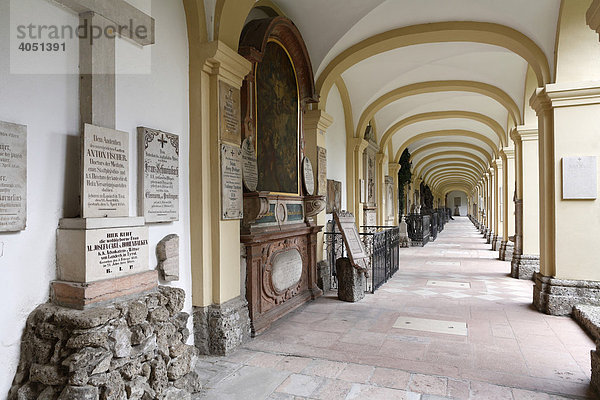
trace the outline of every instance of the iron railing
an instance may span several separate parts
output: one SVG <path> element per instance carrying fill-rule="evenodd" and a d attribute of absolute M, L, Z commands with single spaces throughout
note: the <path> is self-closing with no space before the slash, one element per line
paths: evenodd
<path fill-rule="evenodd" d="M 365 280 L 365 292 L 374 293 L 379 287 L 393 276 L 399 269 L 399 255 L 400 235 L 399 228 L 394 226 L 362 226 L 363 232 L 359 232 L 368 257 L 366 267 L 369 273 L 369 278 Z M 336 269 L 336 259 L 346 256 L 346 251 L 341 234 L 334 223 L 331 221 L 327 223 L 327 231 L 324 233 L 325 237 L 327 256 L 327 260 L 331 270 L 331 285 L 332 289 L 337 289 L 338 285 Z"/>

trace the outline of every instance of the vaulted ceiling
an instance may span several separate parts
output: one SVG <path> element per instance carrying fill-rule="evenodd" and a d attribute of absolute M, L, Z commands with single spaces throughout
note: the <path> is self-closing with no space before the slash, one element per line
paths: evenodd
<path fill-rule="evenodd" d="M 389 152 L 390 162 L 397 161 L 404 147 L 413 154 L 413 168 L 439 189 L 459 186 L 470 190 L 502 147 L 510 145 L 508 130 L 513 126 L 523 124 L 523 115 L 530 93 L 525 93 L 526 75 L 530 67 L 539 85 L 553 81 L 555 42 L 561 0 L 303 0 L 272 0 L 298 26 L 308 47 L 322 101 L 326 102 L 332 86 L 343 84 L 348 92 L 354 130 L 352 136 L 361 137 L 368 122 L 374 121 L 380 148 Z"/>

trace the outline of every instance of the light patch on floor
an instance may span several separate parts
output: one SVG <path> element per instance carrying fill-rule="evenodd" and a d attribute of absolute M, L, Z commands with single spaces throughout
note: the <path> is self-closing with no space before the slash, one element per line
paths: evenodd
<path fill-rule="evenodd" d="M 399 317 L 394 324 L 392 328 L 405 329 L 426 332 L 446 334 L 465 336 L 467 336 L 467 324 L 463 322 L 449 321 L 438 320 L 408 317 Z"/>
<path fill-rule="evenodd" d="M 437 243 L 432 245 L 442 247 L 461 247 L 461 244 L 447 243 Z"/>
<path fill-rule="evenodd" d="M 441 266 L 460 266 L 460 262 L 456 261 L 429 261 L 425 263 L 428 265 Z"/>
<path fill-rule="evenodd" d="M 464 282 L 444 281 L 440 281 L 428 280 L 426 285 L 429 286 L 440 287 L 455 288 L 459 288 L 468 289 L 471 287 L 469 282 Z"/>

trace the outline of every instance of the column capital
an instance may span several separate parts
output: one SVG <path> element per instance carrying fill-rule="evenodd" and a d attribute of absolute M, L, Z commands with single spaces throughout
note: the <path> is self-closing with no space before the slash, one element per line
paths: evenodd
<path fill-rule="evenodd" d="M 588 81 L 584 82 L 572 82 L 548 84 L 542 88 L 538 88 L 530 100 L 530 106 L 535 110 L 538 115 L 544 111 L 559 107 L 576 106 L 600 104 L 600 81 Z"/>
<path fill-rule="evenodd" d="M 504 156 L 508 159 L 514 159 L 514 148 L 502 148 L 504 149 L 500 150 L 500 154 Z"/>
<path fill-rule="evenodd" d="M 529 104 L 531 108 L 535 111 L 538 116 L 544 112 L 551 109 L 551 102 L 546 92 L 546 88 L 545 87 L 541 88 L 537 88 L 529 100 Z"/>
<path fill-rule="evenodd" d="M 316 130 L 319 132 L 324 134 L 326 131 L 332 124 L 334 120 L 333 117 L 328 114 L 324 111 L 319 109 L 310 109 L 305 112 L 303 116 L 303 126 L 305 130 Z"/>
<path fill-rule="evenodd" d="M 252 70 L 252 63 L 222 42 L 220 41 L 212 41 L 201 45 L 199 51 L 199 57 L 202 62 L 204 71 L 212 75 L 217 75 L 229 83 L 234 86 L 241 87 L 243 80 Z"/>
<path fill-rule="evenodd" d="M 519 126 L 513 131 L 515 132 L 515 136 L 518 136 L 519 140 L 523 142 L 524 141 L 537 141 L 538 139 L 538 128 L 536 127 L 529 127 L 525 126 L 521 125 L 523 126 Z"/>
<path fill-rule="evenodd" d="M 389 163 L 388 166 L 388 173 L 389 175 L 397 178 L 398 173 L 400 170 L 401 169 L 401 165 L 397 163 Z"/>
<path fill-rule="evenodd" d="M 348 145 L 352 146 L 353 150 L 357 152 L 361 153 L 367 148 L 369 144 L 368 141 L 367 141 L 362 138 L 353 138 L 348 141 Z"/>
<path fill-rule="evenodd" d="M 600 0 L 594 0 L 590 6 L 586 13 L 586 21 L 588 26 L 593 30 L 600 34 Z"/>

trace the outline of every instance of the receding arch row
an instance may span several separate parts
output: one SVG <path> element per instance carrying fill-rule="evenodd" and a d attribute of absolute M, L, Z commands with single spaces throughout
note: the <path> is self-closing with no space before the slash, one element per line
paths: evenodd
<path fill-rule="evenodd" d="M 468 197 L 472 192 L 472 188 L 465 185 L 463 185 L 459 183 L 448 183 L 441 185 L 438 189 L 440 193 L 443 198 L 449 193 L 453 191 L 460 191 L 464 192 L 467 196 Z"/>
<path fill-rule="evenodd" d="M 450 170 L 435 170 L 431 172 L 424 176 L 424 180 L 429 181 L 433 184 L 435 184 L 437 179 L 443 177 L 456 177 L 461 176 L 470 179 L 470 181 L 475 182 L 478 180 L 480 175 L 474 172 L 468 168 L 454 167 Z"/>
<path fill-rule="evenodd" d="M 522 120 L 521 113 L 517 104 L 508 94 L 501 89 L 495 86 L 481 82 L 461 80 L 443 80 L 439 81 L 433 81 L 421 82 L 401 87 L 393 90 L 380 97 L 369 105 L 360 116 L 357 127 L 355 137 L 361 137 L 365 130 L 368 124 L 377 113 L 379 111 L 388 105 L 403 98 L 421 94 L 455 91 L 460 92 L 467 92 L 480 94 L 491 98 L 499 103 L 506 109 L 513 120 L 518 125 L 522 124 Z"/>
<path fill-rule="evenodd" d="M 455 137 L 462 136 L 479 140 L 486 144 L 493 149 L 498 149 L 497 144 L 495 143 L 489 138 L 481 133 L 468 130 L 456 129 L 452 130 L 447 130 L 431 131 L 418 134 L 406 139 L 399 147 L 394 158 L 395 162 L 399 162 L 402 152 L 411 145 L 419 141 L 436 137 Z M 492 156 L 496 159 L 496 151 Z"/>
<path fill-rule="evenodd" d="M 470 143 L 466 142 L 446 141 L 437 142 L 426 144 L 420 146 L 416 146 L 414 150 L 410 153 L 411 157 L 411 160 L 415 160 L 420 154 L 430 150 L 445 149 L 455 147 L 468 149 L 476 151 L 486 156 L 486 161 L 491 164 L 493 158 L 493 152 L 490 152 L 482 147 L 475 144 Z"/>
<path fill-rule="evenodd" d="M 445 183 L 452 183 L 456 184 L 458 183 L 466 185 L 470 187 L 474 187 L 478 184 L 471 177 L 465 176 L 458 174 L 453 175 L 449 175 L 441 177 L 437 180 L 432 182 L 431 185 L 433 188 L 433 190 L 438 190 Z"/>
<path fill-rule="evenodd" d="M 417 159 L 412 160 L 414 164 L 413 167 L 415 173 L 418 173 L 418 168 L 425 163 L 432 161 L 435 162 L 435 161 L 442 162 L 449 157 L 459 157 L 462 159 L 467 159 L 475 164 L 480 166 L 482 171 L 486 169 L 488 164 L 487 161 L 481 154 L 458 150 L 441 150 L 433 153 L 427 154 Z"/>
<path fill-rule="evenodd" d="M 317 92 L 321 97 L 322 105 L 326 104 L 327 97 L 334 83 L 341 74 L 357 63 L 375 55 L 403 47 L 428 43 L 471 42 L 492 45 L 504 48 L 518 55 L 528 62 L 536 76 L 539 88 L 552 80 L 548 61 L 544 53 L 534 41 L 522 33 L 512 28 L 498 24 L 486 22 L 460 21 L 452 21 L 414 25 L 395 29 L 372 36 L 348 48 L 333 59 L 318 77 L 316 86 Z"/>
<path fill-rule="evenodd" d="M 467 158 L 461 158 L 458 157 L 454 158 L 449 158 L 437 159 L 430 161 L 423 165 L 420 165 L 414 169 L 416 175 L 425 175 L 430 171 L 436 169 L 442 168 L 448 165 L 454 165 L 467 166 L 477 173 L 482 174 L 484 169 L 482 166 L 471 159 Z"/>
<path fill-rule="evenodd" d="M 489 127 L 497 136 L 501 145 L 505 147 L 508 146 L 508 136 L 505 132 L 504 128 L 495 120 L 483 114 L 467 111 L 452 110 L 450 111 L 439 111 L 416 114 L 399 121 L 386 130 L 379 143 L 381 148 L 385 148 L 394 135 L 401 129 L 413 124 L 424 121 L 446 119 L 470 119 L 481 123 Z M 491 148 L 497 148 L 498 146 L 494 144 Z"/>

